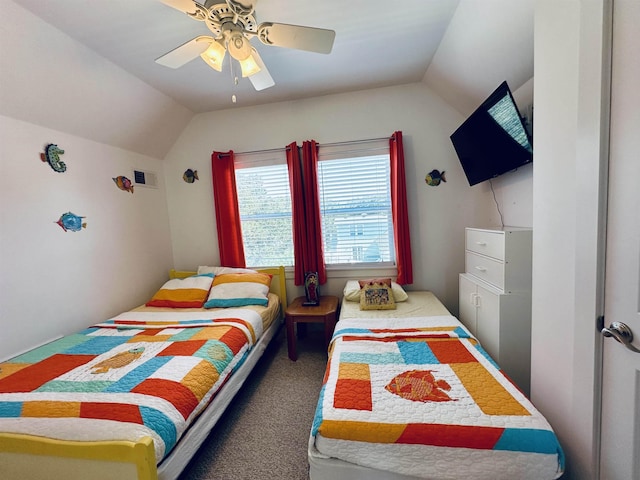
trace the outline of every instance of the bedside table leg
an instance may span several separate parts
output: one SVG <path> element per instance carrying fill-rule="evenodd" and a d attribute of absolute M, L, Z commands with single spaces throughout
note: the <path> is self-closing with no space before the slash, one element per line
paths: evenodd
<path fill-rule="evenodd" d="M 335 319 L 334 315 L 329 317 L 325 318 L 324 325 L 325 343 L 325 347 L 329 348 L 328 347 L 332 338 L 334 332 L 335 326 Z"/>
<path fill-rule="evenodd" d="M 288 355 L 291 361 L 297 361 L 296 345 L 295 328 L 295 323 L 292 318 L 286 318 L 286 329 L 287 339 Z"/>

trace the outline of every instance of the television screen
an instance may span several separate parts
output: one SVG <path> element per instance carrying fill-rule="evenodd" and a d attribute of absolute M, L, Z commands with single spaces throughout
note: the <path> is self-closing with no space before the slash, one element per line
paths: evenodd
<path fill-rule="evenodd" d="M 506 80 L 474 112 L 450 137 L 460 161 L 470 186 L 495 177 L 529 163 L 533 161 L 533 152 L 531 139 L 525 127 Z"/>

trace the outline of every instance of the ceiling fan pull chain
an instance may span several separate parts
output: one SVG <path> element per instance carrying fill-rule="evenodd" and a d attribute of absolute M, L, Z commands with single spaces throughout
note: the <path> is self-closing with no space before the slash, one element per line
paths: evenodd
<path fill-rule="evenodd" d="M 233 60 L 230 56 L 229 60 L 230 72 L 233 82 L 234 86 L 233 88 L 235 91 L 235 86 L 239 85 L 238 84 L 238 76 L 234 74 L 234 69 Z M 232 93 L 231 99 L 233 104 L 235 104 L 237 100 L 235 93 Z"/>

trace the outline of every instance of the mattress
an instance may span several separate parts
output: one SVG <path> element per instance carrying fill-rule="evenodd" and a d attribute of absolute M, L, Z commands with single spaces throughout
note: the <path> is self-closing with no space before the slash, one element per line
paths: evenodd
<path fill-rule="evenodd" d="M 416 291 L 414 292 L 408 292 L 408 300 L 396 303 L 396 309 L 388 310 L 377 310 L 373 312 L 370 310 L 360 310 L 360 306 L 359 302 L 348 301 L 343 297 L 340 313 L 340 319 L 351 318 L 368 318 L 372 316 L 379 318 L 412 317 L 443 315 L 451 314 L 441 301 L 431 291 Z"/>
<path fill-rule="evenodd" d="M 517 389 L 464 326 L 429 292 L 412 292 L 407 302 L 397 303 L 398 309 L 360 312 L 357 302 L 345 302 L 330 347 L 330 355 L 309 441 L 310 479 L 315 480 L 379 479 L 398 480 L 423 478 L 437 480 L 468 478 L 492 480 L 555 479 L 562 475 L 564 468 L 564 455 L 552 428 L 526 397 Z"/>
<path fill-rule="evenodd" d="M 216 404 L 227 404 L 247 376 L 239 375 L 234 387 L 226 388 L 239 370 L 250 370 L 277 329 L 280 309 L 277 295 L 270 295 L 268 307 L 213 309 L 164 309 L 145 307 L 126 312 L 79 332 L 33 350 L 0 364 L 0 431 L 80 441 L 125 440 L 136 441 L 148 436 L 153 437 L 157 463 L 166 460 L 180 440 L 207 407 Z M 218 401 L 218 393 L 224 384 L 225 397 Z"/>

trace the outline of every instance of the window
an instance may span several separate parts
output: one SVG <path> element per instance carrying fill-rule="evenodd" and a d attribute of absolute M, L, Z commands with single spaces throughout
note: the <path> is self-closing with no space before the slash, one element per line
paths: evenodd
<path fill-rule="evenodd" d="M 335 265 L 361 263 L 394 263 L 393 226 L 391 212 L 390 185 L 390 166 L 388 140 L 364 142 L 360 144 L 319 146 L 318 185 L 320 193 L 320 202 L 325 260 L 326 265 Z"/>
<path fill-rule="evenodd" d="M 246 265 L 253 267 L 263 267 L 281 265 L 294 265 L 292 231 L 292 214 L 288 172 L 284 150 L 280 152 L 262 152 L 255 154 L 238 154 L 235 158 L 236 183 L 243 237 Z"/>
<path fill-rule="evenodd" d="M 395 263 L 390 193 L 390 167 L 388 139 L 351 144 L 319 146 L 318 180 L 325 260 L 326 265 L 346 265 L 372 263 L 391 265 Z M 277 152 L 262 152 L 251 154 L 236 154 L 235 159 L 236 182 L 246 264 L 252 267 L 262 267 L 280 265 L 291 266 L 294 262 L 293 246 L 291 196 L 285 150 Z"/>

